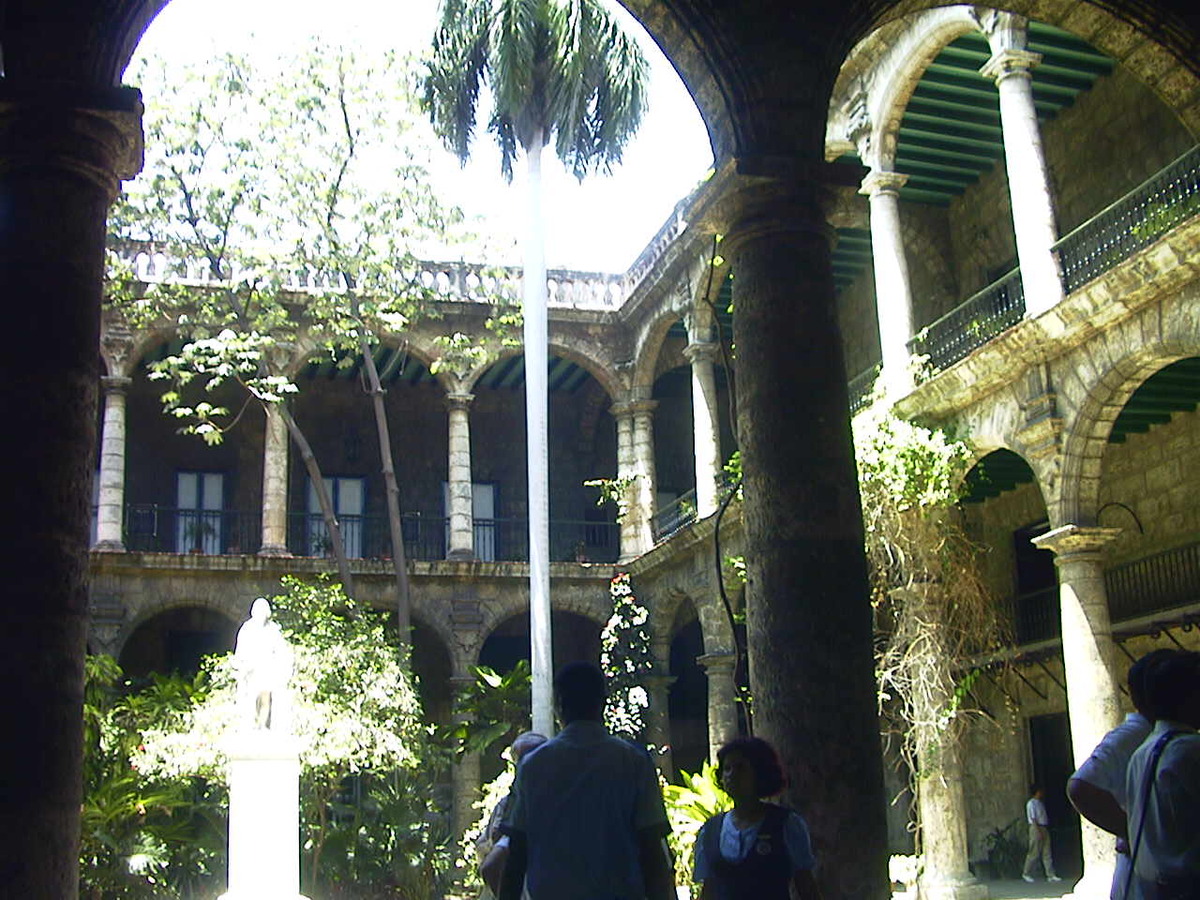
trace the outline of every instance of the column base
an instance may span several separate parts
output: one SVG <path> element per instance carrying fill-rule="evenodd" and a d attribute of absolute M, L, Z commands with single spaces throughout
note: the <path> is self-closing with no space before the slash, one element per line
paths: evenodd
<path fill-rule="evenodd" d="M 291 558 L 293 555 L 289 549 L 284 545 L 272 544 L 264 544 L 256 555 L 260 557 Z"/>
<path fill-rule="evenodd" d="M 126 552 L 126 548 L 122 541 L 116 540 L 105 540 L 96 542 L 90 549 L 98 552 L 111 552 L 122 553 Z"/>
<path fill-rule="evenodd" d="M 256 889 L 253 893 L 242 891 L 234 892 L 230 892 L 219 895 L 218 900 L 310 900 L 306 896 L 298 894 L 281 892 L 277 893 L 261 893 Z"/>
<path fill-rule="evenodd" d="M 968 879 L 958 880 L 933 881 L 922 878 L 919 883 L 919 896 L 924 900 L 987 900 L 989 893 L 987 886 L 968 876 Z"/>
<path fill-rule="evenodd" d="M 447 560 L 463 561 L 474 561 L 477 557 L 472 549 L 456 548 L 448 551 L 446 557 Z"/>

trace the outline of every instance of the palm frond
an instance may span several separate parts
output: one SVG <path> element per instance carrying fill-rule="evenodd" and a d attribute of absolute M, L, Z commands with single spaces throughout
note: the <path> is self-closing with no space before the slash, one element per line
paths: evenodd
<path fill-rule="evenodd" d="M 489 0 L 443 0 L 425 80 L 425 105 L 435 130 L 446 146 L 464 162 L 468 158 L 474 134 L 480 88 L 488 73 L 491 11 Z"/>

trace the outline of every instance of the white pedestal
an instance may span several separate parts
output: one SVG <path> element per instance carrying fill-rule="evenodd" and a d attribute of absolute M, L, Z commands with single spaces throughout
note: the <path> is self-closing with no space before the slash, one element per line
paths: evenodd
<path fill-rule="evenodd" d="M 298 741 L 292 736 L 263 730 L 238 733 L 228 739 L 225 748 L 229 761 L 229 791 L 228 890 L 219 900 L 302 900 L 299 890 L 299 775 Z"/>

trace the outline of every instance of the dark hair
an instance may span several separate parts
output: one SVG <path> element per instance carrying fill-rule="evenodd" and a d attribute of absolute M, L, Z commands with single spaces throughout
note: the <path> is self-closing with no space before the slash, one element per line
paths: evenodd
<path fill-rule="evenodd" d="M 755 775 L 757 797 L 761 798 L 773 796 L 781 792 L 788 783 L 777 753 L 770 743 L 760 738 L 754 737 L 740 737 L 727 742 L 718 750 L 716 778 L 719 786 L 724 787 L 721 777 L 724 759 L 731 754 L 740 755 L 749 763 Z"/>
<path fill-rule="evenodd" d="M 1172 656 L 1156 663 L 1147 670 L 1145 677 L 1146 701 L 1150 714 L 1159 719 L 1177 719 L 1191 695 L 1200 688 L 1200 653 L 1193 651 L 1176 651 Z"/>
<path fill-rule="evenodd" d="M 595 663 L 577 662 L 566 665 L 560 669 L 554 680 L 554 693 L 563 719 L 567 722 L 595 717 L 602 711 L 607 692 L 605 676 Z"/>
<path fill-rule="evenodd" d="M 1035 782 L 1031 782 L 1029 785 L 1029 789 L 1028 794 L 1032 797 L 1042 790 L 1041 785 Z"/>
<path fill-rule="evenodd" d="M 1137 710 L 1149 718 L 1157 718 L 1151 707 L 1147 693 L 1147 677 L 1150 671 L 1165 661 L 1175 656 L 1179 652 L 1172 648 L 1160 648 L 1146 653 L 1133 663 L 1128 672 L 1127 679 L 1132 703 Z"/>

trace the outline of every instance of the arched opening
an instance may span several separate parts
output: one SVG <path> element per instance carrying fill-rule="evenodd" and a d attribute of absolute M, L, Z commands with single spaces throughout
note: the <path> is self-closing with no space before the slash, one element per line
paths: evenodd
<path fill-rule="evenodd" d="M 597 506 L 598 490 L 584 485 L 585 481 L 616 476 L 616 437 L 607 394 L 599 381 L 578 363 L 553 353 L 548 360 L 549 411 L 548 428 L 551 561 L 615 562 L 619 551 L 616 511 L 611 504 Z M 524 355 L 514 355 L 498 361 L 482 373 L 472 389 L 471 424 L 474 435 L 486 435 L 486 440 L 476 440 L 472 462 L 476 554 L 480 559 L 528 560 L 528 507 L 525 426 Z"/>
<path fill-rule="evenodd" d="M 153 674 L 176 674 L 186 677 L 194 676 L 199 670 L 202 656 L 233 651 L 238 625 L 226 616 L 210 608 L 194 606 L 180 606 L 163 611 L 142 622 L 123 644 L 118 660 L 127 678 L 144 679 Z"/>
<path fill-rule="evenodd" d="M 1097 522 L 1102 525 L 1121 529 L 1105 556 L 1105 578 L 1110 615 L 1114 625 L 1175 608 L 1194 605 L 1200 597 L 1200 522 L 1196 519 L 1200 503 L 1197 449 L 1200 445 L 1200 357 L 1189 357 L 1165 366 L 1145 379 L 1127 400 L 1112 425 L 1104 453 L 1098 499 Z"/>
<path fill-rule="evenodd" d="M 677 772 L 698 772 L 709 757 L 708 726 L 708 683 L 706 675 L 696 659 L 704 653 L 702 629 L 694 607 L 689 600 L 680 604 L 671 640 L 669 670 L 673 680 L 668 695 L 672 761 Z"/>

